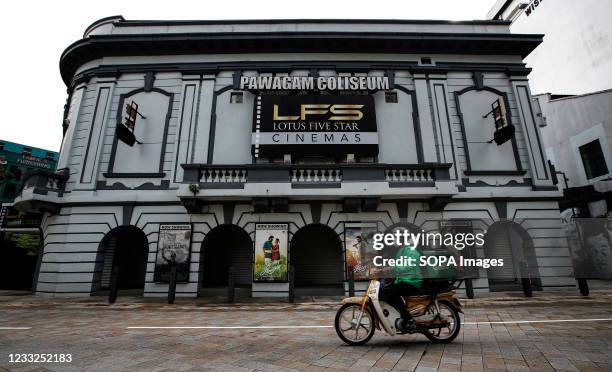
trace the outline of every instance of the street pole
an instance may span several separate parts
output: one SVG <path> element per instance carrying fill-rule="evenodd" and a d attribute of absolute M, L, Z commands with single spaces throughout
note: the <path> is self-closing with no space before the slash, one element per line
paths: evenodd
<path fill-rule="evenodd" d="M 288 299 L 290 303 L 293 303 L 295 294 L 294 293 L 294 266 L 292 265 L 290 266 L 289 267 L 289 297 Z"/>
<path fill-rule="evenodd" d="M 351 297 L 355 296 L 354 274 L 354 268 L 351 266 L 349 266 L 348 269 L 348 285 L 349 297 Z"/>
<path fill-rule="evenodd" d="M 227 292 L 228 303 L 234 303 L 235 299 L 235 285 L 234 270 L 234 266 L 230 266 L 228 272 L 228 294 Z"/>
<path fill-rule="evenodd" d="M 177 272 L 177 268 L 176 264 L 172 264 L 170 270 L 170 276 L 168 294 L 168 304 L 172 304 L 175 302 L 176 288 Z"/>
<path fill-rule="evenodd" d="M 111 304 L 115 303 L 115 302 L 117 298 L 118 288 L 118 284 L 120 271 L 120 267 L 115 265 L 112 269 L 111 276 L 110 287 L 108 301 Z"/>

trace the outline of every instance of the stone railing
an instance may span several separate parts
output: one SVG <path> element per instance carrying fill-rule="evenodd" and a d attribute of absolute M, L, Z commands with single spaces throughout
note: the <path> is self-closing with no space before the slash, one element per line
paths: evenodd
<path fill-rule="evenodd" d="M 248 170 L 243 168 L 244 169 L 234 168 L 223 168 L 219 169 L 216 168 L 212 169 L 202 169 L 201 173 L 200 182 L 203 183 L 243 183 L 247 182 L 248 178 Z"/>
<path fill-rule="evenodd" d="M 405 168 L 391 168 L 385 169 L 385 178 L 387 182 L 431 182 L 435 181 L 434 175 L 434 169 L 415 169 L 409 167 Z"/>
<path fill-rule="evenodd" d="M 24 190 L 33 189 L 35 193 L 44 195 L 49 192 L 54 192 L 61 196 L 65 190 L 66 181 L 68 180 L 69 176 L 68 169 L 62 169 L 55 173 L 53 172 L 42 170 L 34 170 L 25 174 L 22 188 L 20 195 L 22 194 Z"/>
<path fill-rule="evenodd" d="M 449 180 L 449 170 L 452 164 L 398 164 L 344 163 L 342 164 L 321 164 L 317 165 L 291 164 L 264 164 L 230 165 L 183 164 L 184 174 L 183 183 L 197 183 L 214 187 L 241 187 L 248 182 L 279 182 L 315 185 L 320 183 L 323 188 L 330 184 L 339 184 L 343 182 L 387 182 L 391 185 L 398 187 L 423 187 L 432 184 L 436 181 Z"/>
<path fill-rule="evenodd" d="M 342 181 L 342 169 L 338 168 L 300 168 L 296 169 L 291 169 L 291 183 L 315 183 L 324 182 L 328 183 L 332 182 L 336 183 Z"/>
<path fill-rule="evenodd" d="M 54 214 L 58 213 L 61 206 L 57 199 L 63 196 L 69 175 L 68 168 L 52 172 L 44 170 L 36 170 L 30 171 L 25 174 L 23 184 L 18 196 L 14 202 L 14 206 L 18 211 L 40 213 L 47 212 Z"/>

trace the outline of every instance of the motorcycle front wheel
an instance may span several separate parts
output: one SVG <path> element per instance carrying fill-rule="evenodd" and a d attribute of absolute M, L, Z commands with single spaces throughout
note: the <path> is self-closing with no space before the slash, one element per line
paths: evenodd
<path fill-rule="evenodd" d="M 374 319 L 369 310 L 365 309 L 358 326 L 357 322 L 361 312 L 361 308 L 360 304 L 350 303 L 349 304 L 345 304 L 337 311 L 335 319 L 335 328 L 338 335 L 346 344 L 353 346 L 363 345 L 371 339 L 375 331 Z"/>
<path fill-rule="evenodd" d="M 424 335 L 431 341 L 437 343 L 450 343 L 456 338 L 459 333 L 461 324 L 461 319 L 458 311 L 452 304 L 446 301 L 439 301 L 440 317 L 444 320 L 448 322 L 448 326 L 435 329 L 429 329 L 424 332 Z M 431 314 L 435 314 L 435 308 L 433 304 L 430 304 L 425 313 Z"/>

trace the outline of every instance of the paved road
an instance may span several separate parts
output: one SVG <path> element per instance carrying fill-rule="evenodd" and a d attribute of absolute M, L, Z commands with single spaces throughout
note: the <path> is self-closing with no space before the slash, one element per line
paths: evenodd
<path fill-rule="evenodd" d="M 100 304 L 46 304 L 44 300 L 31 304 L 20 302 L 0 302 L 0 327 L 32 327 L 25 330 L 0 329 L 0 368 L 11 370 L 121 370 L 139 371 L 211 369 L 233 371 L 306 370 L 310 372 L 325 369 L 421 371 L 490 371 L 551 370 L 612 371 L 612 321 L 511 323 L 518 320 L 612 319 L 612 302 L 586 300 L 585 304 L 528 303 L 514 302 L 507 305 L 471 305 L 466 310 L 466 324 L 457 340 L 449 345 L 432 345 L 421 335 L 390 337 L 378 332 L 366 347 L 347 347 L 338 339 L 333 328 L 280 329 L 276 328 L 239 329 L 128 329 L 134 326 L 330 326 L 336 305 L 328 304 L 216 306 L 167 306 L 151 304 L 125 304 L 111 307 Z M 72 363 L 21 364 L 9 363 L 10 353 L 71 353 Z"/>

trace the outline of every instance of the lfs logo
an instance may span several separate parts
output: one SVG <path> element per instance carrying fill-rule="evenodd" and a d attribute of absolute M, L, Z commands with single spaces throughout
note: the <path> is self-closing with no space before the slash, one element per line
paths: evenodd
<path fill-rule="evenodd" d="M 365 105 L 337 104 L 332 105 L 328 104 L 300 104 L 300 115 L 293 115 L 283 116 L 279 114 L 279 107 L 276 103 L 273 106 L 273 121 L 279 121 L 306 120 L 307 116 L 316 115 L 322 115 L 333 114 L 327 119 L 331 121 L 345 121 L 352 120 L 357 121 L 363 119 L 363 114 L 360 109 Z"/>

